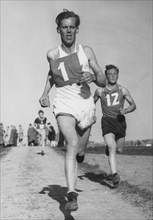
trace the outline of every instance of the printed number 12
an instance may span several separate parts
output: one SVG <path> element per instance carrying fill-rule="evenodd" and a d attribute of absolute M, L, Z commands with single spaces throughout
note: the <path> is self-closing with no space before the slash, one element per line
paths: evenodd
<path fill-rule="evenodd" d="M 112 97 L 114 98 L 112 104 L 111 102 L 111 98 L 110 98 L 110 94 L 108 94 L 106 96 L 107 102 L 107 106 L 111 106 L 119 104 L 118 97 L 119 96 L 118 93 L 113 93 L 112 95 L 111 93 L 111 97 Z"/>

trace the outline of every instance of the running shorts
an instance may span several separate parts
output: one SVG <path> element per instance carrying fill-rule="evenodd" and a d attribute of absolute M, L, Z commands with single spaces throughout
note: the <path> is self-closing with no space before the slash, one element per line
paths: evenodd
<path fill-rule="evenodd" d="M 121 138 L 126 136 L 126 121 L 120 122 L 119 122 L 117 118 L 106 117 L 102 117 L 101 124 L 102 128 L 102 132 L 103 136 L 104 136 L 109 133 L 113 133 L 115 135 L 115 139 L 117 140 Z"/>
<path fill-rule="evenodd" d="M 47 138 L 46 137 L 46 130 L 44 129 L 38 129 L 38 133 L 40 134 L 43 139 Z"/>
<path fill-rule="evenodd" d="M 65 100 L 62 96 L 62 98 L 59 97 L 54 100 L 53 110 L 53 114 L 54 112 L 56 118 L 60 115 L 66 115 L 74 117 L 76 119 L 77 125 L 82 130 L 90 126 L 96 122 L 95 109 L 95 105 L 93 99 L 93 97 L 92 96 L 88 97 L 90 98 L 84 99 L 79 96 L 77 98 L 76 96 L 72 99 L 65 98 Z"/>

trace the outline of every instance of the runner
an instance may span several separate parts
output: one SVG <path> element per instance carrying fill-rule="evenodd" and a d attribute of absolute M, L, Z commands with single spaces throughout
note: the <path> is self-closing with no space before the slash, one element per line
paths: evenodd
<path fill-rule="evenodd" d="M 122 86 L 117 83 L 119 75 L 119 70 L 116 66 L 112 65 L 107 65 L 106 68 L 105 73 L 107 81 L 107 84 L 105 88 L 98 88 L 95 92 L 94 98 L 95 104 L 100 98 L 103 116 L 102 117 L 102 131 L 104 139 L 107 145 L 106 152 L 107 157 L 108 155 L 108 161 L 110 166 L 111 174 L 108 178 L 108 180 L 112 180 L 114 186 L 118 186 L 119 180 L 120 182 L 120 177 L 118 173 L 117 174 L 116 161 L 116 151 L 120 152 L 120 154 L 123 150 L 124 143 L 125 141 L 126 131 L 126 127 L 125 114 L 127 114 L 135 110 L 136 106 L 134 101 L 129 92 L 126 88 Z M 125 99 L 129 105 L 129 107 L 124 109 L 124 105 Z"/>
<path fill-rule="evenodd" d="M 47 58 L 50 65 L 50 69 L 42 97 L 40 99 L 40 103 L 42 107 L 50 106 L 48 94 L 54 84 L 56 87 L 56 94 L 53 103 L 53 109 L 59 128 L 63 135 L 67 146 L 65 161 L 65 173 L 68 190 L 67 194 L 68 202 L 65 207 L 66 210 L 71 211 L 75 211 L 78 209 L 77 198 L 78 194 L 75 189 L 76 189 L 78 166 L 77 162 L 83 162 L 85 151 L 89 138 L 91 127 L 95 122 L 95 106 L 93 98 L 91 95 L 89 84 L 93 82 L 100 86 L 104 87 L 106 82 L 105 80 L 105 76 L 97 62 L 95 55 L 91 47 L 82 45 L 76 42 L 76 36 L 79 31 L 80 19 L 78 15 L 71 11 L 65 10 L 59 14 L 56 19 L 57 31 L 60 35 L 61 41 L 61 45 L 47 52 Z"/>
<path fill-rule="evenodd" d="M 38 132 L 40 136 L 40 144 L 42 147 L 42 152 L 41 150 L 42 157 L 45 153 L 44 152 L 45 145 L 46 133 L 46 128 L 45 130 L 46 126 L 47 119 L 48 118 L 44 117 L 44 113 L 43 110 L 39 110 L 38 114 L 39 116 L 39 117 L 35 119 L 34 124 L 36 124 L 36 127 Z"/>

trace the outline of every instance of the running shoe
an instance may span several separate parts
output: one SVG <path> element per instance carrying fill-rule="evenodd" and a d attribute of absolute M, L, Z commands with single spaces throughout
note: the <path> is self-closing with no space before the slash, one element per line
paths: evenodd
<path fill-rule="evenodd" d="M 112 174 L 106 177 L 108 178 L 105 178 L 109 181 L 112 181 L 115 188 L 118 187 L 120 181 L 120 177 L 118 173 L 113 173 L 115 174 Z"/>
<path fill-rule="evenodd" d="M 78 195 L 76 192 L 69 192 L 67 195 L 67 197 L 68 201 L 65 207 L 65 210 L 70 211 L 68 212 L 75 211 L 78 209 L 77 199 Z"/>
<path fill-rule="evenodd" d="M 81 155 L 77 154 L 76 157 L 76 159 L 78 163 L 82 163 L 84 161 L 85 155 Z"/>
<path fill-rule="evenodd" d="M 43 150 L 41 153 L 42 156 L 45 154 Z"/>

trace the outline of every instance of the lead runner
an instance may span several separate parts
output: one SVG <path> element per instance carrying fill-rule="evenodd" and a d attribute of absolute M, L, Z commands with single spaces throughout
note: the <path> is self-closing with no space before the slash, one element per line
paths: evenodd
<path fill-rule="evenodd" d="M 42 107 L 50 106 L 49 96 L 48 95 L 54 83 L 56 87 L 56 94 L 53 101 L 53 110 L 59 127 L 64 136 L 66 142 L 67 148 L 65 160 L 65 175 L 68 189 L 67 196 L 67 202 L 65 209 L 69 211 L 76 211 L 78 208 L 77 200 L 78 194 L 75 189 L 76 189 L 78 166 L 83 160 L 91 129 L 91 127 L 95 122 L 95 105 L 88 85 L 92 82 L 104 88 L 106 84 L 105 76 L 97 62 L 95 55 L 91 47 L 82 45 L 76 42 L 76 35 L 79 31 L 80 19 L 78 15 L 71 11 L 65 9 L 56 17 L 57 31 L 60 35 L 61 41 L 61 45 L 47 52 L 47 58 L 50 65 L 50 69 L 47 78 L 45 87 L 42 95 L 39 101 Z"/>

